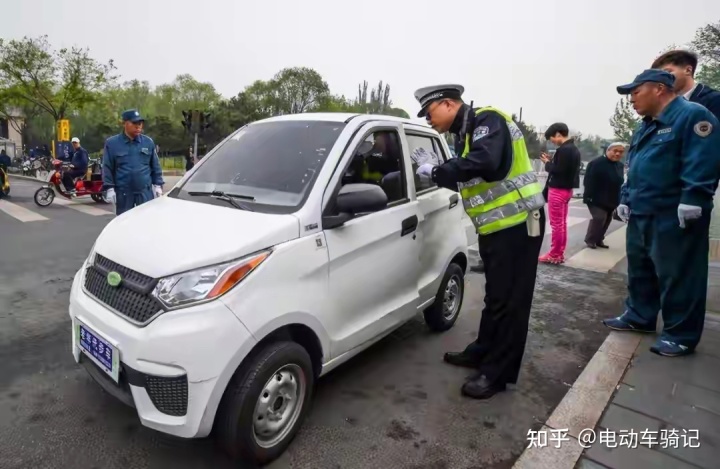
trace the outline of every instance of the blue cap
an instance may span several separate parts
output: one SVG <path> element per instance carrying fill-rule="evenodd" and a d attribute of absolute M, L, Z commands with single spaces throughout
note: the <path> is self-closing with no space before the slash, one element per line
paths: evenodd
<path fill-rule="evenodd" d="M 128 121 L 135 123 L 139 122 L 144 121 L 144 118 L 142 117 L 137 109 L 131 109 L 124 111 L 122 114 L 122 120 L 123 122 Z"/>
<path fill-rule="evenodd" d="M 617 87 L 617 92 L 622 95 L 630 94 L 634 89 L 647 82 L 651 82 L 663 84 L 672 89 L 676 78 L 670 73 L 663 70 L 655 69 L 647 69 L 637 76 L 632 83 L 620 86 Z"/>

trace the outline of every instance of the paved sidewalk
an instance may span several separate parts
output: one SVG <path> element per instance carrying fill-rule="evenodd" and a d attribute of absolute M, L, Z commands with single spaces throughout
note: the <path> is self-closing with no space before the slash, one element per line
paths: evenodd
<path fill-rule="evenodd" d="M 709 315 L 701 343 L 694 355 L 678 358 L 663 358 L 648 350 L 656 338 L 650 334 L 641 340 L 631 363 L 595 431 L 598 437 L 604 429 L 607 435 L 615 435 L 617 445 L 598 441 L 584 453 L 578 467 L 590 469 L 599 467 L 644 469 L 649 468 L 718 468 L 720 459 L 720 317 Z M 631 444 L 630 437 L 638 439 Z"/>

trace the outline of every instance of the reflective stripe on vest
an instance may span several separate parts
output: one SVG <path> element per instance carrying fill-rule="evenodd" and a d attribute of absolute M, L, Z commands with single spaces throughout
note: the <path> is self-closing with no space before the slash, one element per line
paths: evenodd
<path fill-rule="evenodd" d="M 383 173 L 370 171 L 367 161 L 363 162 L 362 172 L 361 176 L 363 180 L 368 181 L 374 181 L 379 183 L 384 177 Z"/>
<path fill-rule="evenodd" d="M 476 115 L 486 111 L 495 111 L 504 118 L 512 139 L 513 158 L 510 170 L 503 180 L 495 182 L 487 182 L 479 178 L 458 184 L 463 201 L 464 208 L 479 234 L 484 235 L 496 232 L 525 222 L 529 212 L 543 208 L 545 200 L 542 194 L 542 188 L 532 167 L 521 130 L 509 115 L 491 107 L 477 109 Z M 466 134 L 464 151 L 461 157 L 466 157 L 470 150 L 470 137 Z"/>

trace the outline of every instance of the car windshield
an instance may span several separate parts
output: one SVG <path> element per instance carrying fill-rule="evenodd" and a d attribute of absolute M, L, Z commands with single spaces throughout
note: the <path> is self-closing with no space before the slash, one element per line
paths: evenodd
<path fill-rule="evenodd" d="M 304 203 L 316 178 L 345 124 L 340 122 L 306 121 L 284 121 L 253 123 L 242 128 L 213 151 L 179 190 L 169 196 L 199 202 L 270 213 L 293 213 Z M 228 196 L 241 203 L 228 203 Z"/>

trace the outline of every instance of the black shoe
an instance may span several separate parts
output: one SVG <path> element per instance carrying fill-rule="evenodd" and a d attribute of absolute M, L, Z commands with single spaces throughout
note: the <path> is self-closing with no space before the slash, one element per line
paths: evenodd
<path fill-rule="evenodd" d="M 595 248 L 599 246 L 593 243 L 590 243 L 586 242 L 586 246 L 591 249 L 597 249 Z"/>
<path fill-rule="evenodd" d="M 448 352 L 444 354 L 444 360 L 445 362 L 456 366 L 470 368 L 477 368 L 478 364 L 476 360 L 472 357 L 468 355 L 463 352 Z"/>
<path fill-rule="evenodd" d="M 597 247 L 605 249 L 609 249 L 609 246 L 605 244 L 603 243 L 605 242 L 599 242 L 601 243 L 597 243 Z"/>
<path fill-rule="evenodd" d="M 467 381 L 462 387 L 461 391 L 463 395 L 471 398 L 485 400 L 492 398 L 496 394 L 506 390 L 506 383 L 492 383 L 483 375 L 475 379 Z"/>
<path fill-rule="evenodd" d="M 477 273 L 484 273 L 485 271 L 483 262 L 478 264 L 470 267 L 470 269 L 471 271 Z"/>

